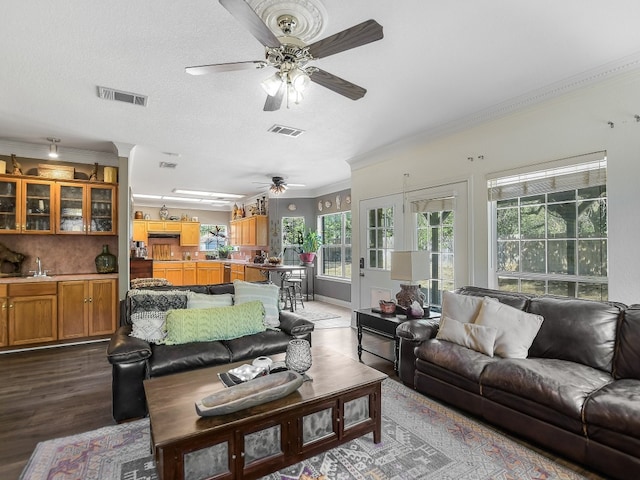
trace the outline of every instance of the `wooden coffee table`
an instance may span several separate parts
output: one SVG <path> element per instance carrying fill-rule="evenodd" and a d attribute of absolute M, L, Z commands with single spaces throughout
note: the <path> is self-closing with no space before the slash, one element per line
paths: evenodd
<path fill-rule="evenodd" d="M 386 375 L 328 348 L 312 347 L 313 365 L 307 373 L 313 380 L 305 383 L 295 392 L 281 399 L 223 416 L 211 417 L 198 417 L 195 408 L 195 401 L 225 388 L 216 375 L 249 361 L 197 370 L 145 380 L 144 385 L 148 405 L 151 428 L 151 441 L 159 477 L 163 480 L 184 479 L 254 479 L 278 470 L 370 432 L 376 444 L 381 441 L 381 383 Z M 273 360 L 284 360 L 284 354 L 271 356 Z"/>

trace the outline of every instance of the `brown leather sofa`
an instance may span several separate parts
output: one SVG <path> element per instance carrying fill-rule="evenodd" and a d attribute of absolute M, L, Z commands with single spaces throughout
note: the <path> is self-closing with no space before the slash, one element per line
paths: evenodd
<path fill-rule="evenodd" d="M 440 399 L 530 441 L 604 474 L 607 478 L 636 479 L 640 473 L 640 306 L 549 296 L 534 296 L 465 286 L 455 292 L 466 295 L 488 296 L 521 310 L 543 316 L 544 320 L 526 359 L 493 358 L 450 342 L 435 339 L 439 320 L 413 320 L 402 323 L 396 331 L 400 339 L 399 375 L 402 381 L 425 395 Z"/>
<path fill-rule="evenodd" d="M 112 376 L 113 418 L 119 422 L 145 416 L 147 412 L 146 399 L 143 386 L 143 380 L 154 377 L 200 368 L 230 363 L 285 352 L 291 338 L 304 338 L 311 342 L 311 334 L 315 325 L 292 312 L 280 311 L 280 331 L 270 330 L 230 340 L 205 342 L 196 342 L 179 345 L 164 345 L 149 343 L 144 340 L 130 336 L 132 329 L 130 311 L 130 300 L 127 296 L 120 304 L 120 326 L 110 340 L 107 350 L 108 361 L 112 364 Z M 171 290 L 189 290 L 197 293 L 216 294 L 234 293 L 234 285 L 230 283 L 218 285 L 167 287 L 154 287 L 147 289 L 156 291 Z"/>

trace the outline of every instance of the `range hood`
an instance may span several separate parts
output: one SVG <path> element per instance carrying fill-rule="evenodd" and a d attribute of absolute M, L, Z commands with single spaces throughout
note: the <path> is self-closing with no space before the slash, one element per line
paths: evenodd
<path fill-rule="evenodd" d="M 180 233 L 176 232 L 159 232 L 153 233 L 155 232 L 149 232 L 148 234 L 148 238 L 180 238 Z"/>

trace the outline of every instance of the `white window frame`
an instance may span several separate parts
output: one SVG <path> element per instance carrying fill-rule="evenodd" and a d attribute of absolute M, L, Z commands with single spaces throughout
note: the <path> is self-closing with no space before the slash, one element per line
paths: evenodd
<path fill-rule="evenodd" d="M 348 283 L 351 283 L 351 272 L 347 272 L 347 265 L 351 264 L 351 270 L 353 269 L 353 257 L 351 262 L 346 262 L 346 252 L 347 248 L 352 248 L 352 243 L 345 243 L 346 236 L 346 216 L 349 215 L 353 216 L 351 211 L 343 211 L 322 215 L 318 215 L 317 222 L 317 230 L 321 235 L 323 242 L 318 252 L 317 259 L 317 269 L 318 267 L 317 277 L 337 281 Z M 322 218 L 334 215 L 341 215 L 341 234 L 342 242 L 340 245 L 336 244 L 331 244 L 332 247 L 340 246 L 341 256 L 341 264 L 343 275 L 341 276 L 327 274 L 322 271 L 324 251 L 325 247 L 329 246 L 325 242 L 325 236 L 323 235 L 322 224 Z"/>

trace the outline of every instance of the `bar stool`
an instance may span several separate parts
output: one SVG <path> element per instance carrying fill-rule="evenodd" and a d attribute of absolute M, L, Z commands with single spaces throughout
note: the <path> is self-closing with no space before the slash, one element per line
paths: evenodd
<path fill-rule="evenodd" d="M 289 291 L 289 295 L 291 298 L 292 312 L 297 308 L 297 302 L 300 301 L 303 309 L 304 307 L 303 297 L 302 290 L 302 278 L 287 278 L 286 281 L 286 286 Z"/>

